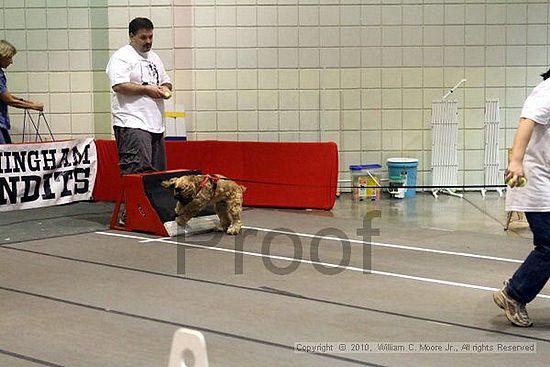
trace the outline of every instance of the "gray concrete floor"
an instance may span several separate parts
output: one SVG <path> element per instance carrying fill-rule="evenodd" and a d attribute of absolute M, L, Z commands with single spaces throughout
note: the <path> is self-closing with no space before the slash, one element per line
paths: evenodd
<path fill-rule="evenodd" d="M 248 208 L 244 213 L 245 230 L 238 236 L 203 234 L 167 239 L 140 233 L 107 230 L 112 203 L 81 203 L 51 208 L 0 214 L 0 366 L 167 366 L 172 334 L 180 327 L 196 328 L 206 336 L 210 366 L 516 366 L 547 366 L 550 355 L 550 291 L 547 287 L 528 308 L 536 326 L 526 329 L 512 327 L 492 301 L 492 291 L 511 275 L 531 249 L 531 235 L 525 223 L 517 222 L 505 233 L 504 200 L 493 192 L 483 199 L 479 193 L 468 193 L 464 199 L 442 195 L 435 199 L 429 194 L 418 194 L 415 198 L 354 202 L 344 193 L 331 212 Z M 503 342 L 534 343 L 537 353 L 343 353 L 309 354 L 294 352 L 296 342 L 366 343 L 453 343 L 472 347 Z"/>

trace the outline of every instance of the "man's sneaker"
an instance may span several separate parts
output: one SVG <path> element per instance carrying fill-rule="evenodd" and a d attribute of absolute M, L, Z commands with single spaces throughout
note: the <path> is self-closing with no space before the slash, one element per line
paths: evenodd
<path fill-rule="evenodd" d="M 525 305 L 516 301 L 508 295 L 506 288 L 507 288 L 507 282 L 505 282 L 503 288 L 493 294 L 493 299 L 496 305 L 505 311 L 505 315 L 512 324 L 521 327 L 529 327 L 533 325 L 531 320 L 528 315 Z"/>

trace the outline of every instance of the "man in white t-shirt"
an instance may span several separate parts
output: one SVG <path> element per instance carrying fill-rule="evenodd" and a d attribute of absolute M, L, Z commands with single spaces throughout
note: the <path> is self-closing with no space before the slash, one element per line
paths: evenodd
<path fill-rule="evenodd" d="M 166 169 L 166 163 L 164 141 L 164 98 L 170 98 L 172 87 L 171 81 L 159 56 L 151 50 L 153 39 L 153 24 L 148 18 L 135 18 L 129 24 L 129 33 L 130 43 L 116 51 L 111 57 L 106 69 L 112 89 L 111 94 L 112 119 L 119 159 L 121 175 Z"/>
<path fill-rule="evenodd" d="M 543 288 L 550 277 L 550 95 L 550 80 L 543 75 L 544 81 L 539 84 L 525 101 L 514 140 L 511 155 L 506 174 L 506 180 L 512 188 L 507 191 L 506 204 L 506 211 L 521 211 L 525 212 L 533 237 L 534 249 L 502 289 L 494 293 L 494 302 L 504 310 L 508 319 L 516 326 L 527 327 L 533 325 L 526 311 L 525 305 L 533 300 Z M 523 177 L 527 178 L 527 183 L 525 187 L 516 187 Z"/>

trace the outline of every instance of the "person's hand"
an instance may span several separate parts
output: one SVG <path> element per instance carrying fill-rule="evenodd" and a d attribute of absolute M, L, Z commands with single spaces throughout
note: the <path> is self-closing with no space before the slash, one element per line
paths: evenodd
<path fill-rule="evenodd" d="M 146 91 L 146 95 L 154 99 L 164 98 L 164 92 L 165 94 L 164 88 L 163 86 L 153 85 L 147 85 L 146 87 L 145 85 Z"/>
<path fill-rule="evenodd" d="M 507 169 L 505 173 L 505 182 L 509 184 L 510 187 L 514 187 L 518 185 L 520 182 L 521 178 L 525 177 L 524 174 L 522 162 L 520 162 L 510 161 Z"/>
<path fill-rule="evenodd" d="M 163 98 L 165 99 L 169 99 L 172 95 L 172 91 L 167 87 L 163 85 L 159 86 L 162 88 L 163 92 Z"/>
<path fill-rule="evenodd" d="M 33 100 L 31 108 L 34 110 L 41 111 L 43 111 L 44 107 L 44 104 L 42 102 L 38 102 L 34 101 Z"/>

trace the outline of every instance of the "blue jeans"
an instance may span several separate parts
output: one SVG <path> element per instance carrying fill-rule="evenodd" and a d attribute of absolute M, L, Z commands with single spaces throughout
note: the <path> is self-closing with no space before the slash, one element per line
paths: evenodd
<path fill-rule="evenodd" d="M 507 289 L 508 294 L 514 299 L 521 303 L 526 304 L 533 300 L 536 296 L 543 288 L 550 277 L 550 212 L 527 212 L 526 215 L 531 230 L 533 234 L 533 243 L 535 247 L 522 264 L 516 271 L 510 280 Z"/>

